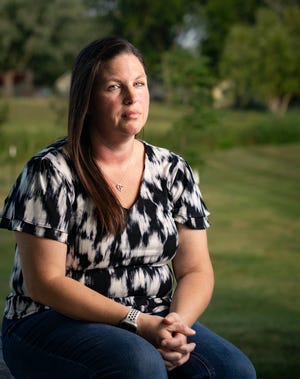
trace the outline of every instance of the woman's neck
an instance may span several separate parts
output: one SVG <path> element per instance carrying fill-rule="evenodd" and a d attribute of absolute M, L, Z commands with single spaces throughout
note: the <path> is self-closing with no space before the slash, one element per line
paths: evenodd
<path fill-rule="evenodd" d="M 108 141 L 97 139 L 97 141 L 92 141 L 92 145 L 93 155 L 96 161 L 106 165 L 114 166 L 115 165 L 120 165 L 129 161 L 134 155 L 136 147 L 137 142 L 134 137 L 123 141 Z"/>

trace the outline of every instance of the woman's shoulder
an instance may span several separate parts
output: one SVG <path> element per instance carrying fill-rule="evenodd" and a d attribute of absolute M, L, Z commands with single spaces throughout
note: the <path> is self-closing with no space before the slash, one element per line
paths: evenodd
<path fill-rule="evenodd" d="M 62 138 L 52 143 L 33 155 L 29 162 L 40 161 L 38 160 L 48 159 L 56 161 L 57 160 L 66 160 L 68 157 L 67 148 L 66 150 L 67 142 L 67 138 Z"/>
<path fill-rule="evenodd" d="M 165 161 L 170 163 L 173 162 L 180 162 L 178 161 L 184 162 L 184 158 L 182 157 L 178 154 L 165 147 L 153 145 L 145 141 L 141 141 L 144 143 L 147 156 L 149 160 L 154 162 L 156 161 L 161 162 L 165 162 Z"/>
<path fill-rule="evenodd" d="M 38 152 L 28 161 L 26 165 L 27 169 L 33 169 L 37 171 L 48 170 L 55 170 L 67 179 L 71 179 L 73 175 L 73 165 L 67 150 L 67 138 L 63 138 L 52 143 L 43 149 Z"/>
<path fill-rule="evenodd" d="M 168 178 L 170 185 L 174 185 L 175 182 L 185 182 L 188 186 L 187 182 L 192 186 L 195 181 L 194 174 L 192 169 L 190 165 L 185 158 L 178 154 L 164 147 L 160 147 L 144 142 L 145 146 L 146 154 L 147 158 L 150 163 L 148 166 L 148 170 L 152 172 L 152 174 L 161 173 L 157 175 L 164 178 Z"/>

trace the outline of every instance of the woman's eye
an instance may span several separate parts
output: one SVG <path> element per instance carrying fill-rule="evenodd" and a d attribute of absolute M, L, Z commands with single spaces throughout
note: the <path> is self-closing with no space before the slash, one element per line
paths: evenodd
<path fill-rule="evenodd" d="M 119 86 L 121 85 L 116 84 L 112 84 L 114 85 L 110 85 L 108 88 L 108 91 L 113 91 L 121 87 Z"/>
<path fill-rule="evenodd" d="M 140 82 L 136 82 L 135 85 L 136 87 L 140 87 L 144 85 L 144 82 L 138 81 Z"/>

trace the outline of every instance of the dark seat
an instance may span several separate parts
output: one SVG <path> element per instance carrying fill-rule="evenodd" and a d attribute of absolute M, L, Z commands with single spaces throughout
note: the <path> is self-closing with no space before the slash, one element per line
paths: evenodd
<path fill-rule="evenodd" d="M 2 346 L 2 342 L 1 333 L 0 335 L 0 378 L 3 379 L 12 379 L 14 378 L 11 374 L 3 359 Z"/>

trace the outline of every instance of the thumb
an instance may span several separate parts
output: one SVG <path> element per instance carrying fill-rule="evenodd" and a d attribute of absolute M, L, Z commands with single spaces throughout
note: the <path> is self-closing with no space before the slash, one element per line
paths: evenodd
<path fill-rule="evenodd" d="M 186 336 L 192 336 L 197 333 L 183 322 L 178 314 L 174 312 L 172 312 L 164 317 L 163 321 L 165 325 L 169 326 L 171 328 L 168 328 L 170 332 L 180 333 Z"/>
<path fill-rule="evenodd" d="M 172 313 L 171 313 L 167 315 L 166 315 L 163 320 L 163 321 L 166 325 L 170 325 L 175 322 L 178 322 L 179 321 L 179 317 L 176 315 Z"/>

